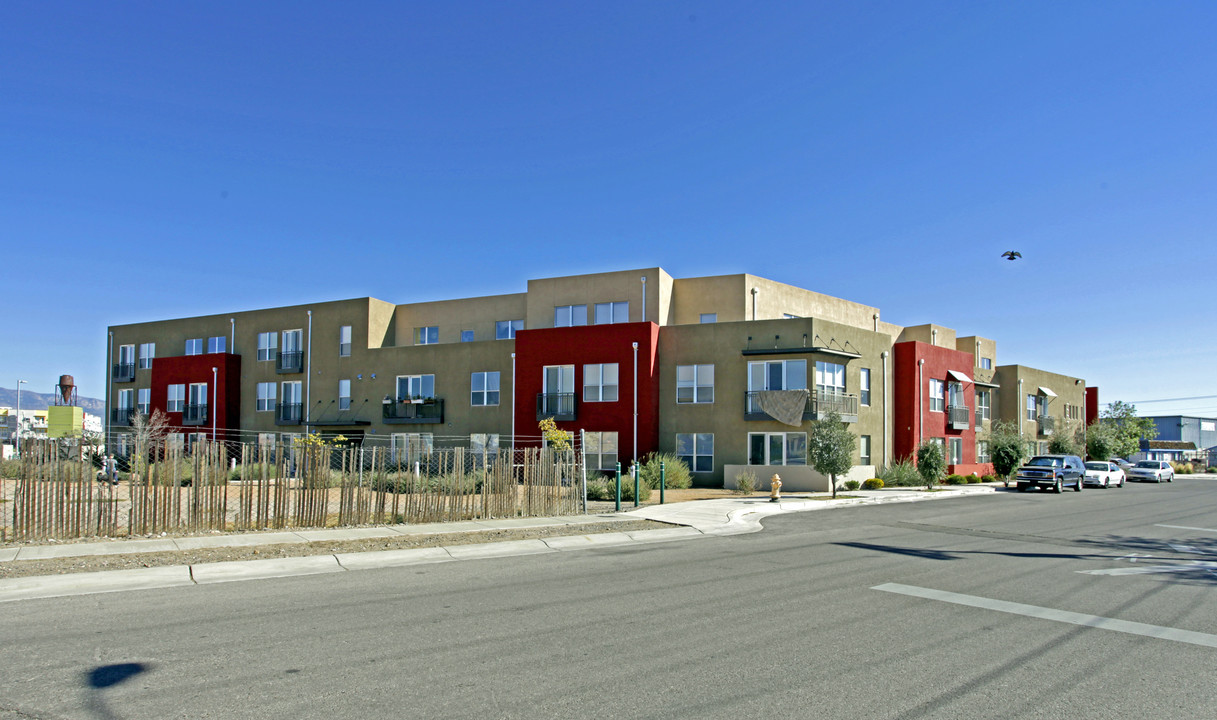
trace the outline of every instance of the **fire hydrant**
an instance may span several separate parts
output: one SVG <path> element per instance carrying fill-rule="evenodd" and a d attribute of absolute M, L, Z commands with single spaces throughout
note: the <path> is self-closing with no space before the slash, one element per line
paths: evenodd
<path fill-rule="evenodd" d="M 778 474 L 774 474 L 771 479 L 770 502 L 779 502 L 781 498 L 781 491 L 782 483 Z"/>

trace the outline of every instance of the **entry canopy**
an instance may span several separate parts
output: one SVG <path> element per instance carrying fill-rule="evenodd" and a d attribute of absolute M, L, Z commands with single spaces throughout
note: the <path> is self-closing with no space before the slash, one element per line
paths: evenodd
<path fill-rule="evenodd" d="M 1058 395 L 1050 389 L 1042 386 L 1038 388 L 1039 393 L 1048 397 L 1054 398 Z"/>
<path fill-rule="evenodd" d="M 948 370 L 948 373 L 952 378 L 961 382 L 969 383 L 973 382 L 971 378 L 964 373 L 958 371 L 952 370 Z"/>

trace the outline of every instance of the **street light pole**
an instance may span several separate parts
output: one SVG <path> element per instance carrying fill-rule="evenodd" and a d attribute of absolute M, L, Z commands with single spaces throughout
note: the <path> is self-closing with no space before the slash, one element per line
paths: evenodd
<path fill-rule="evenodd" d="M 633 352 L 633 459 L 636 467 L 638 457 L 637 438 L 638 410 L 638 391 L 637 387 L 638 375 L 638 352 L 639 342 L 632 342 Z"/>
<path fill-rule="evenodd" d="M 212 443 L 217 441 L 216 431 L 218 398 L 217 367 L 212 367 L 213 376 L 212 391 L 213 395 L 211 411 L 213 422 Z"/>
<path fill-rule="evenodd" d="M 15 428 L 16 435 L 15 442 L 15 453 L 18 458 L 20 455 L 20 442 L 21 420 L 21 386 L 28 382 L 24 380 L 18 380 L 17 395 L 17 412 Z"/>

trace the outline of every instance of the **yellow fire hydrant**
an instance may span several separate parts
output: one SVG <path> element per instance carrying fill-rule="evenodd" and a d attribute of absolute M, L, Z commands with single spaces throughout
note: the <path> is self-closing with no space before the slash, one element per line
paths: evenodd
<path fill-rule="evenodd" d="M 779 475 L 774 474 L 771 479 L 770 502 L 779 502 L 781 498 L 781 491 L 782 483 Z"/>

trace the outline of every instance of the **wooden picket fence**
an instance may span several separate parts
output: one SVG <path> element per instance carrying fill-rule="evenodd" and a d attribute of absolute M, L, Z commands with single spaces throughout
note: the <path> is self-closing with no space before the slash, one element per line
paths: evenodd
<path fill-rule="evenodd" d="M 188 452 L 167 442 L 135 453 L 117 485 L 102 481 L 94 465 L 51 441 L 27 443 L 24 447 L 17 477 L 0 480 L 0 540 L 14 542 L 99 536 L 110 537 L 269 529 L 332 527 L 577 514 L 584 511 L 580 458 L 574 452 L 560 453 L 534 448 L 483 455 L 460 448 L 434 450 L 406 457 L 387 448 L 345 448 L 315 445 L 278 449 L 239 443 L 197 443 Z"/>

